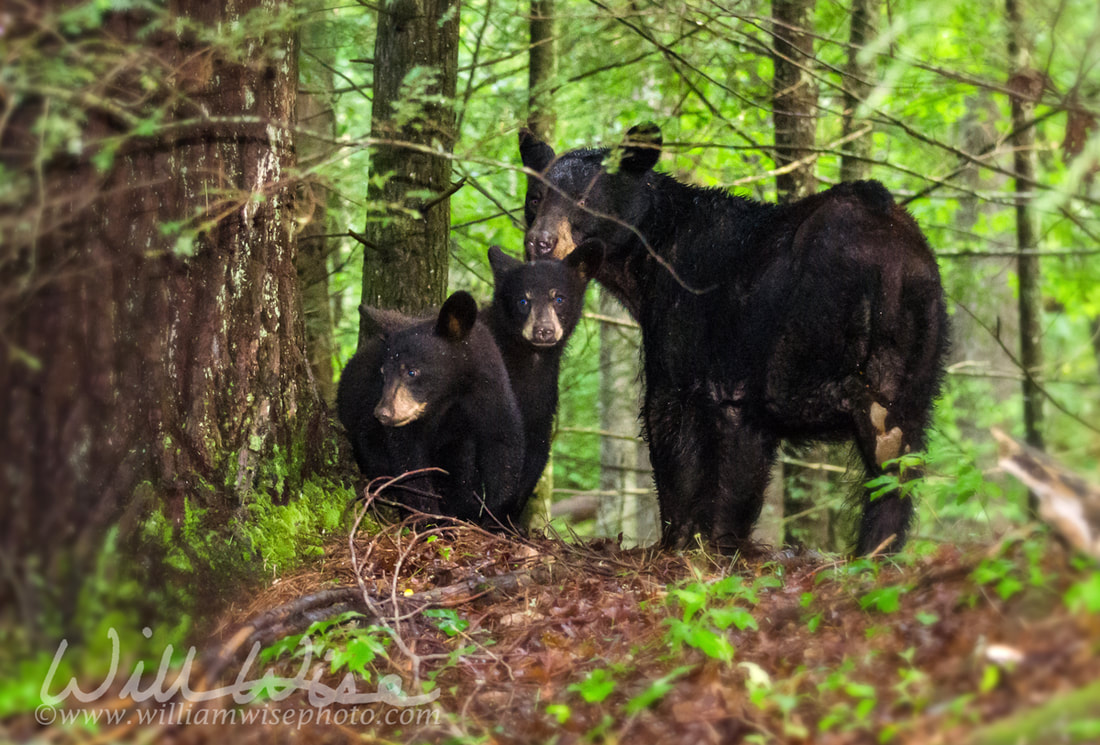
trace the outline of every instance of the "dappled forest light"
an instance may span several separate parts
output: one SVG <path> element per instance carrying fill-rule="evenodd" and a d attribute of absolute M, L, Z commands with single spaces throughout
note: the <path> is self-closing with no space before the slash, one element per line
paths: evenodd
<path fill-rule="evenodd" d="M 238 740 L 492 742 L 1093 742 L 1100 738 L 1100 540 L 1100 14 L 1089 0 L 686 0 L 680 4 L 594 0 L 321 2 L 244 0 L 231 4 L 49 0 L 0 8 L 0 486 L 0 703 L 0 739 L 66 742 Z M 524 198 L 549 179 L 520 160 L 521 130 L 556 151 L 608 147 L 607 172 L 631 168 L 627 134 L 660 131 L 655 170 L 685 184 L 785 205 L 849 181 L 877 180 L 918 224 L 938 262 L 950 332 L 940 391 L 920 451 L 892 444 L 885 412 L 876 425 L 885 457 L 868 485 L 847 442 L 782 441 L 753 538 L 730 549 L 702 531 L 673 546 L 666 540 L 641 413 L 646 389 L 638 309 L 620 304 L 599 272 L 616 260 L 603 240 L 573 261 L 579 319 L 556 338 L 557 396 L 546 469 L 513 533 L 473 508 L 471 522 L 415 519 L 408 507 L 432 511 L 437 472 L 369 473 L 360 443 L 337 418 L 337 383 L 354 354 L 381 369 L 380 330 L 431 316 L 458 290 L 472 294 L 480 319 L 498 318 L 489 247 L 526 259 L 525 232 L 538 210 Z M 518 488 L 525 452 L 481 459 L 481 445 L 530 414 L 517 384 L 514 404 L 475 407 L 493 422 L 450 416 L 430 444 L 395 425 L 408 400 L 364 397 L 357 411 L 398 452 L 432 451 L 439 465 L 502 493 Z M 862 491 L 916 507 L 905 549 L 866 545 L 852 558 Z M 481 334 L 460 294 L 458 311 L 424 327 L 455 345 Z M 741 399 L 701 373 L 689 383 L 738 418 Z M 813 316 L 828 310 L 796 292 L 777 306 Z M 152 701 L 133 694 L 160 669 L 159 689 L 189 680 Z M 481 350 L 467 366 L 484 372 L 492 355 Z M 261 681 L 261 666 L 276 669 L 284 685 Z M 719 228 L 709 222 L 684 227 L 694 237 Z M 718 485 L 692 485 L 707 505 Z M 710 451 L 685 439 L 681 455 Z M 125 716 L 89 724 L 101 709 Z"/>

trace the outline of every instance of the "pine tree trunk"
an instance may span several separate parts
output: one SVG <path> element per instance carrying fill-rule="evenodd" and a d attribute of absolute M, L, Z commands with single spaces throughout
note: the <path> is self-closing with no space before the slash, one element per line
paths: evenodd
<path fill-rule="evenodd" d="M 23 153 L 9 166 L 40 177 L 29 209 L 42 218 L 25 231 L 9 234 L 3 253 L 17 260 L 16 293 L 0 296 L 5 341 L 0 350 L 0 406 L 3 416 L 0 517 L 2 574 L 0 609 L 15 599 L 26 619 L 51 606 L 71 620 L 83 576 L 110 525 L 121 525 L 123 541 L 143 511 L 158 501 L 179 514 L 185 498 L 198 507 L 233 508 L 254 489 L 263 463 L 277 450 L 296 465 L 285 485 L 288 495 L 319 453 L 323 423 L 304 357 L 290 189 L 294 159 L 293 119 L 297 73 L 293 38 L 282 31 L 251 40 L 246 62 L 237 49 L 217 49 L 175 30 L 147 34 L 148 15 L 110 14 L 99 31 L 120 43 L 99 49 L 114 77 L 95 79 L 82 123 L 84 143 L 122 142 L 113 159 L 95 161 L 96 146 L 78 154 L 43 155 L 33 129 L 39 116 L 62 113 L 62 102 L 30 98 L 15 112 L 3 133 L 5 152 Z M 233 23 L 262 3 L 252 0 L 227 9 L 218 4 L 180 2 L 171 13 L 191 17 L 200 28 Z M 165 112 L 152 134 L 132 131 L 131 121 L 148 119 L 155 106 Z"/>
<path fill-rule="evenodd" d="M 370 182 L 367 193 L 369 214 L 364 236 L 363 304 L 417 313 L 441 304 L 447 292 L 450 213 L 448 193 L 451 187 L 451 154 L 456 137 L 453 103 L 456 91 L 459 12 L 458 0 L 394 0 L 380 5 L 374 55 L 374 77 L 372 111 L 372 137 L 384 141 L 372 150 Z"/>

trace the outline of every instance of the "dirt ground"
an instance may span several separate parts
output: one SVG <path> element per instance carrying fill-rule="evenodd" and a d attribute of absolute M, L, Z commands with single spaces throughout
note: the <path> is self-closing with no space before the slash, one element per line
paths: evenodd
<path fill-rule="evenodd" d="M 1043 533 L 1015 536 L 995 545 L 962 549 L 945 544 L 924 558 L 851 562 L 817 555 L 761 552 L 752 558 L 715 557 L 702 552 L 621 551 L 612 542 L 505 538 L 467 527 L 414 531 L 391 528 L 376 536 L 334 542 L 314 567 L 280 580 L 224 615 L 200 665 L 220 687 L 257 679 L 269 662 L 244 659 L 252 642 L 286 647 L 272 664 L 280 676 L 295 681 L 266 702 L 237 707 L 227 695 L 205 704 L 144 702 L 144 710 L 179 704 L 158 722 L 99 729 L 95 734 L 42 728 L 25 734 L 52 741 L 131 741 L 190 744 L 232 742 L 734 743 L 738 742 L 901 743 L 1100 742 L 1100 612 L 1078 599 L 1100 574 Z M 351 691 L 435 698 L 422 704 L 394 698 L 349 704 Z M 319 652 L 307 660 L 299 636 L 314 622 L 309 638 Z M 329 620 L 349 610 L 360 614 L 342 624 Z M 252 711 L 252 723 L 230 719 Z"/>

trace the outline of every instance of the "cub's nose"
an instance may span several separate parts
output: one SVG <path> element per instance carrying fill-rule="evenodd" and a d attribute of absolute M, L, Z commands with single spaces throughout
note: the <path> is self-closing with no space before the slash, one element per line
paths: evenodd
<path fill-rule="evenodd" d="M 554 328 L 547 326 L 536 326 L 533 330 L 534 341 L 539 344 L 553 344 L 556 340 L 556 334 Z"/>

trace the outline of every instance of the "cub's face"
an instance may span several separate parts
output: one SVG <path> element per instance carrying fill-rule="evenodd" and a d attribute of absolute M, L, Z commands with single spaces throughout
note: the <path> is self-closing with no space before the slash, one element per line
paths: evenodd
<path fill-rule="evenodd" d="M 463 381 L 466 352 L 463 346 L 473 327 L 477 312 L 476 303 L 469 294 L 461 291 L 449 296 L 435 319 L 410 323 L 397 317 L 376 315 L 375 319 L 382 326 L 385 349 L 382 366 L 383 391 L 374 411 L 375 418 L 386 427 L 402 427 L 439 411 L 442 401 L 452 396 Z"/>
<path fill-rule="evenodd" d="M 382 366 L 383 384 L 382 396 L 374 410 L 374 415 L 384 426 L 401 427 L 420 419 L 445 395 L 447 389 L 445 376 L 447 355 L 441 344 L 431 337 L 422 338 L 413 333 L 401 333 L 390 339 Z"/>
<path fill-rule="evenodd" d="M 602 258 L 602 243 L 589 242 L 571 251 L 565 261 L 546 259 L 525 263 L 507 256 L 497 247 L 490 248 L 489 259 L 494 275 L 494 306 L 500 310 L 506 319 L 506 327 L 511 335 L 520 336 L 533 347 L 549 349 L 564 343 L 572 333 L 583 312 L 584 294 L 588 280 L 597 269 Z"/>

